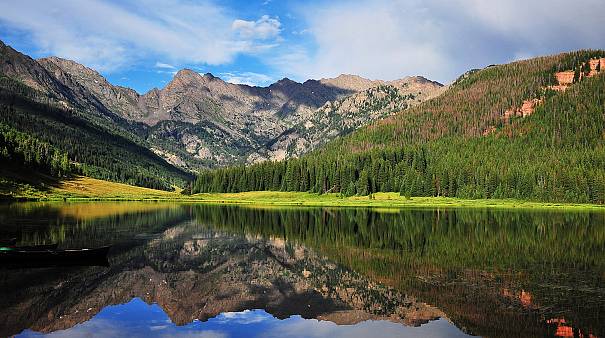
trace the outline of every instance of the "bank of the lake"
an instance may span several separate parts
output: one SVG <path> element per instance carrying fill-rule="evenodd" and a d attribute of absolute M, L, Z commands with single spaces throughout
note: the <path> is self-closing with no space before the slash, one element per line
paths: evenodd
<path fill-rule="evenodd" d="M 270 206 L 334 207 L 371 207 L 376 208 L 447 207 L 478 208 L 512 208 L 535 209 L 576 209 L 605 210 L 605 206 L 589 204 L 549 203 L 516 200 L 512 199 L 501 200 L 495 199 L 480 199 L 474 200 L 443 197 L 413 197 L 408 199 L 394 192 L 386 193 L 376 193 L 369 196 L 360 196 L 344 197 L 339 194 L 320 194 L 305 192 L 286 192 L 259 191 L 255 192 L 197 194 L 189 197 L 196 202 L 224 204 L 229 203 L 236 204 Z"/>
<path fill-rule="evenodd" d="M 234 204 L 255 206 L 308 207 L 362 207 L 385 208 L 455 207 L 466 208 L 509 208 L 526 209 L 605 210 L 604 205 L 535 202 L 510 199 L 503 200 L 491 199 L 478 199 L 474 200 L 443 197 L 413 197 L 408 199 L 394 192 L 390 193 L 376 193 L 370 196 L 357 196 L 345 197 L 335 193 L 331 194 L 320 194 L 305 192 L 290 192 L 264 191 L 233 193 L 204 193 L 192 195 L 184 195 L 180 191 L 170 192 L 138 187 L 84 177 L 77 177 L 61 182 L 55 185 L 35 186 L 10 182 L 0 182 L 0 195 L 4 200 L 21 201 L 167 201 L 214 204 Z"/>

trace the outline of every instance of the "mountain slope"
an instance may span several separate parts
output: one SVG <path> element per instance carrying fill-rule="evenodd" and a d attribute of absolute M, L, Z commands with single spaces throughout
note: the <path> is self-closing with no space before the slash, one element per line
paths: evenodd
<path fill-rule="evenodd" d="M 1 45 L 0 78 L 0 160 L 3 164 L 3 170 L 19 172 L 23 168 L 34 169 L 48 174 L 61 176 L 73 173 L 155 188 L 170 189 L 173 184 L 184 185 L 191 175 L 172 166 L 146 148 L 145 143 L 139 136 L 140 127 L 127 121 L 112 113 L 87 93 L 85 89 L 77 86 L 68 74 L 60 73 L 63 83 L 30 58 L 14 51 L 9 47 Z M 73 89 L 61 84 L 70 82 Z"/>
<path fill-rule="evenodd" d="M 282 160 L 288 158 L 300 156 L 309 151 L 317 149 L 340 136 L 346 135 L 370 122 L 384 118 L 418 104 L 440 94 L 446 88 L 440 84 L 421 77 L 412 77 L 401 80 L 388 82 L 378 81 L 373 81 L 367 89 L 340 100 L 326 102 L 323 107 L 314 112 L 312 116 L 299 122 L 285 131 L 271 142 L 267 150 L 262 155 L 258 153 L 251 155 L 249 162 L 257 156 L 261 159 Z M 355 88 L 362 88 L 358 84 Z"/>
<path fill-rule="evenodd" d="M 256 87 L 228 83 L 210 74 L 202 74 L 186 69 L 178 71 L 172 80 L 163 89 L 154 89 L 142 95 L 130 89 L 112 85 L 97 72 L 72 61 L 53 57 L 38 60 L 39 64 L 58 79 L 61 84 L 73 91 L 81 90 L 86 92 L 88 97 L 113 114 L 128 121 L 141 123 L 146 132 L 146 138 L 154 152 L 175 165 L 188 169 L 207 168 L 274 159 L 277 152 L 285 157 L 297 156 L 315 148 L 303 146 L 291 152 L 288 147 L 276 149 L 276 145 L 282 144 L 283 135 L 292 134 L 293 128 L 305 139 L 309 138 L 299 126 L 309 120 L 317 120 L 318 111 L 328 102 L 338 102 L 353 94 L 383 85 L 399 87 L 411 84 L 420 99 L 435 94 L 442 86 L 436 82 L 415 80 L 411 78 L 388 82 L 368 80 L 354 75 L 342 75 L 333 79 L 310 80 L 300 83 L 285 78 L 267 87 Z M 386 114 L 369 114 L 358 122 L 338 131 L 338 135 L 345 134 L 370 121 Z M 314 130 L 314 134 L 328 134 L 330 130 L 342 128 L 339 124 L 325 124 L 325 130 Z"/>
<path fill-rule="evenodd" d="M 604 51 L 580 51 L 490 67 L 467 74 L 441 95 L 420 105 L 374 123 L 328 145 L 323 149 L 298 159 L 272 165 L 268 164 L 203 173 L 198 179 L 194 191 L 295 190 L 365 195 L 378 191 L 399 191 L 406 196 L 452 196 L 470 198 L 517 198 L 552 201 L 605 203 L 605 72 L 599 72 L 596 65 L 605 57 Z M 575 69 L 585 69 L 573 80 L 566 80 L 563 71 L 570 71 L 573 79 Z M 590 62 L 592 69 L 585 70 Z"/>

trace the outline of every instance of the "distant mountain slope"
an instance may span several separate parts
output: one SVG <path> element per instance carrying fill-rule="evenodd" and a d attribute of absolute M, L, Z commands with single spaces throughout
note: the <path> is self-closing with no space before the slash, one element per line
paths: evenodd
<path fill-rule="evenodd" d="M 317 110 L 329 102 L 338 102 L 353 94 L 381 85 L 403 86 L 411 81 L 419 99 L 430 96 L 442 87 L 439 83 L 428 81 L 416 81 L 411 78 L 388 82 L 368 80 L 355 75 L 342 75 L 333 79 L 309 80 L 301 84 L 285 78 L 267 87 L 255 87 L 228 83 L 210 74 L 202 74 L 186 69 L 177 72 L 172 80 L 163 89 L 154 89 L 142 95 L 128 88 L 112 85 L 97 72 L 72 61 L 54 57 L 39 59 L 38 64 L 59 80 L 60 84 L 73 91 L 85 91 L 90 100 L 97 102 L 106 110 L 121 118 L 146 125 L 146 138 L 154 152 L 177 166 L 190 169 L 216 167 L 276 158 L 276 152 L 286 157 L 298 156 L 316 147 L 303 145 L 293 151 L 288 147 L 276 149 L 276 145 L 283 144 L 281 135 L 293 133 L 291 129 L 308 121 L 317 120 Z M 342 136 L 367 122 L 386 115 L 385 114 L 367 114 L 337 133 Z M 309 132 L 326 135 L 343 126 L 337 124 L 323 124 L 326 130 L 314 130 Z M 313 140 L 317 136 L 308 136 L 299 128 L 298 133 L 303 132 L 302 138 Z"/>
<path fill-rule="evenodd" d="M 445 88 L 440 84 L 421 77 L 410 77 L 402 80 L 388 82 L 380 81 L 373 81 L 370 87 L 360 92 L 339 100 L 329 101 L 313 113 L 311 117 L 304 119 L 285 131 L 271 142 L 268 147 L 260 152 L 251 155 L 248 162 L 252 162 L 256 159 L 282 160 L 288 158 L 300 156 L 312 150 L 317 149 L 340 136 L 346 135 L 371 122 L 384 118 L 418 104 L 442 93 Z M 357 89 L 363 86 L 356 86 Z"/>
<path fill-rule="evenodd" d="M 247 168 L 237 168 L 203 173 L 197 181 L 194 191 L 296 190 L 366 195 L 378 191 L 398 191 L 407 196 L 453 196 L 469 198 L 516 198 L 555 201 L 605 203 L 605 66 L 604 51 L 580 51 L 490 67 L 465 74 L 440 96 L 414 107 L 373 123 L 300 159 L 274 164 L 265 163 Z"/>

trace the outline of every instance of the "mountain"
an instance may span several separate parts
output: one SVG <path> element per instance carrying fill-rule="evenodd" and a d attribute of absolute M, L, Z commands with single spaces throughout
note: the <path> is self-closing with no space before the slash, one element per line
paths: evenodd
<path fill-rule="evenodd" d="M 442 87 L 439 83 L 428 81 L 416 81 L 411 78 L 391 82 L 373 81 L 351 75 L 342 75 L 333 79 L 309 80 L 301 84 L 285 78 L 267 87 L 256 87 L 228 83 L 208 73 L 203 75 L 188 69 L 178 71 L 170 82 L 163 89 L 154 89 L 142 95 L 130 89 L 112 85 L 96 72 L 72 61 L 51 57 L 38 60 L 41 66 L 57 75 L 68 74 L 78 85 L 83 87 L 107 109 L 128 120 L 139 122 L 149 126 L 148 140 L 153 145 L 152 150 L 175 165 L 189 169 L 220 166 L 297 156 L 314 148 L 303 145 L 291 152 L 287 146 L 279 148 L 283 143 L 283 135 L 290 135 L 294 129 L 300 134 L 300 124 L 317 118 L 317 110 L 329 102 L 337 102 L 353 94 L 383 85 L 404 86 L 410 82 L 421 98 L 431 95 Z M 354 129 L 363 123 L 384 116 L 380 114 L 361 118 L 362 122 L 353 123 L 344 131 L 338 126 L 329 123 L 321 130 L 314 129 L 315 134 L 329 134 L 328 129 L 339 129 L 335 136 Z M 69 88 L 74 85 L 63 81 Z M 303 138 L 316 139 L 302 134 Z"/>
<path fill-rule="evenodd" d="M 440 95 L 419 105 L 374 122 L 303 157 L 276 164 L 264 163 L 246 168 L 235 168 L 202 173 L 193 191 L 293 190 L 323 192 L 340 192 L 346 195 L 366 195 L 380 191 L 397 191 L 406 196 L 445 196 L 467 198 L 514 198 L 549 201 L 605 203 L 605 63 L 605 51 L 588 50 L 549 56 L 489 67 L 464 74 Z"/>
<path fill-rule="evenodd" d="M 287 158 L 299 156 L 341 135 L 345 135 L 366 123 L 389 115 L 394 111 L 414 105 L 441 92 L 443 85 L 418 77 L 387 82 L 366 79 L 353 75 L 343 75 L 333 78 L 307 81 L 300 83 L 285 78 L 267 87 L 258 87 L 228 83 L 208 73 L 203 75 L 188 69 L 179 70 L 164 88 L 155 88 L 142 95 L 129 88 L 113 85 L 97 72 L 73 61 L 55 57 L 33 60 L 0 42 L 0 74 L 24 84 L 39 93 L 33 101 L 50 102 L 70 110 L 77 110 L 84 119 L 119 134 L 123 137 L 149 150 L 174 166 L 186 170 L 193 170 Z M 385 97 L 396 91 L 393 97 Z M 396 102 L 388 103 L 389 98 Z"/>
<path fill-rule="evenodd" d="M 248 162 L 262 161 L 268 158 L 272 160 L 282 160 L 288 158 L 301 156 L 307 152 L 317 149 L 338 137 L 345 135 L 373 121 L 384 118 L 418 104 L 442 93 L 445 88 L 440 84 L 421 77 L 409 77 L 401 80 L 385 82 L 381 81 L 362 82 L 362 78 L 350 76 L 340 76 L 338 78 L 329 80 L 356 90 L 367 88 L 357 93 L 342 99 L 327 102 L 309 117 L 302 120 L 286 130 L 268 144 L 268 148 L 251 155 Z M 352 81 L 343 81 L 344 77 L 352 79 Z"/>
<path fill-rule="evenodd" d="M 300 83 L 285 78 L 267 87 L 258 87 L 228 83 L 210 74 L 201 74 L 187 69 L 179 70 L 165 87 L 140 94 L 129 88 L 113 85 L 96 71 L 70 60 L 54 57 L 35 60 L 0 42 L 0 75 L 3 79 L 4 135 L 5 160 L 27 166 L 35 162 L 36 169 L 54 175 L 64 175 L 69 172 L 84 174 L 99 178 L 166 189 L 173 184 L 188 179 L 187 171 L 297 157 L 338 137 L 349 133 L 371 121 L 389 116 L 394 112 L 417 104 L 444 91 L 441 84 L 416 76 L 394 81 L 369 80 L 355 75 L 341 75 L 335 78 L 310 80 Z M 32 155 L 41 152 L 41 159 L 32 161 Z M 27 150 L 21 149 L 28 142 L 36 145 Z M 29 122 L 21 125 L 18 119 L 23 119 Z M 138 154 L 128 155 L 132 150 Z"/>
<path fill-rule="evenodd" d="M 19 176 L 32 179 L 32 183 L 39 183 L 40 177 L 37 173 L 60 177 L 72 174 L 77 174 L 161 189 L 172 189 L 173 185 L 184 185 L 192 177 L 190 173 L 174 167 L 148 149 L 148 145 L 144 138 L 144 127 L 120 117 L 109 110 L 68 74 L 56 69 L 51 72 L 34 60 L 15 51 L 4 44 L 0 44 L 0 161 L 2 165 L 1 175 Z M 43 178 L 48 184 L 54 183 Z"/>

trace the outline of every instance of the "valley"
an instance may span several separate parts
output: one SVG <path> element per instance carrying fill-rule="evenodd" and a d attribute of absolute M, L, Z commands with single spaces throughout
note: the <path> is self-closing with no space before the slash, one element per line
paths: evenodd
<path fill-rule="evenodd" d="M 300 83 L 285 78 L 265 88 L 228 83 L 208 73 L 203 75 L 188 69 L 179 70 L 165 87 L 140 94 L 131 89 L 112 85 L 97 72 L 75 62 L 55 57 L 34 60 L 3 44 L 2 51 L 2 126 L 8 173 L 33 165 L 37 170 L 61 180 L 77 175 L 157 189 L 190 193 L 234 193 L 250 191 L 296 191 L 318 193 L 338 193 L 345 197 L 366 196 L 379 192 L 396 192 L 405 197 L 442 197 L 464 199 L 506 199 L 574 203 L 602 204 L 605 200 L 603 93 L 604 79 L 600 67 L 605 55 L 603 51 L 581 51 L 531 59 L 469 71 L 447 87 L 419 76 L 392 81 L 368 80 L 352 74 Z"/>

